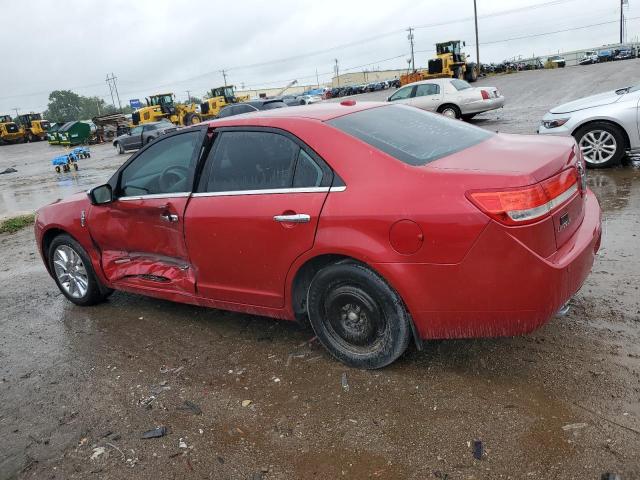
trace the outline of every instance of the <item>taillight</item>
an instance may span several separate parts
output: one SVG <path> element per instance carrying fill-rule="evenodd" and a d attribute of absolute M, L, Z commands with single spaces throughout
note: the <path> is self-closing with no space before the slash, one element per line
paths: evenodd
<path fill-rule="evenodd" d="M 573 196 L 578 190 L 578 181 L 576 169 L 571 168 L 537 184 L 513 189 L 492 191 L 473 191 L 467 192 L 468 198 L 481 210 L 491 217 L 504 224 L 511 225 L 520 225 L 535 222 L 546 216 Z"/>
<path fill-rule="evenodd" d="M 484 90 L 481 90 L 482 99 L 484 100 L 488 100 L 490 97 L 488 92 Z"/>

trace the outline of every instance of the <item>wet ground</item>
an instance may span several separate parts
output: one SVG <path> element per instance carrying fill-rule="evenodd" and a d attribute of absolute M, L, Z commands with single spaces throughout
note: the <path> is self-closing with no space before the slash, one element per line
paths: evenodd
<path fill-rule="evenodd" d="M 602 202 L 604 227 L 603 245 L 591 276 L 573 301 L 570 315 L 555 319 L 529 337 L 428 342 L 424 352 L 411 351 L 387 369 L 372 372 L 348 369 L 330 358 L 309 332 L 289 323 L 165 302 L 117 292 L 103 305 L 83 309 L 66 302 L 44 270 L 29 229 L 0 238 L 0 478 L 102 478 L 325 479 L 344 478 L 473 479 L 599 479 L 603 472 L 617 472 L 624 479 L 640 478 L 640 257 L 637 253 L 640 236 L 640 165 L 632 162 L 607 171 L 589 171 L 589 184 Z M 93 147 L 93 157 L 81 163 L 79 172 L 63 180 L 38 158 L 54 150 L 46 144 L 0 147 L 0 171 L 15 162 L 17 184 L 0 175 L 3 209 L 24 210 L 107 178 L 121 160 L 108 145 Z M 532 120 L 514 121 L 508 108 L 482 117 L 507 131 L 531 131 Z M 484 80 L 515 93 L 517 81 L 528 82 L 527 73 Z M 162 438 L 141 439 L 143 432 L 164 425 L 168 433 Z M 475 440 L 483 442 L 482 461 L 473 458 Z M 508 101 L 520 108 L 512 92 Z"/>

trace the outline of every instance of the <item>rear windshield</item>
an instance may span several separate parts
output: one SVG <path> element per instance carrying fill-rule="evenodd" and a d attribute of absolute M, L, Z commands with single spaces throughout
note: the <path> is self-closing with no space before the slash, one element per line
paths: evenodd
<path fill-rule="evenodd" d="M 355 137 L 409 165 L 420 166 L 475 145 L 491 137 L 492 133 L 457 120 L 453 120 L 412 107 L 400 105 L 392 105 L 383 107 L 373 108 L 335 118 L 327 123 Z"/>
<path fill-rule="evenodd" d="M 451 79 L 451 83 L 458 91 L 466 89 L 472 88 L 470 84 L 463 80 L 455 79 Z"/>
<path fill-rule="evenodd" d="M 275 109 L 284 107 L 288 106 L 286 104 L 280 101 L 277 101 L 273 102 L 267 102 L 263 105 L 263 109 L 266 110 Z"/>

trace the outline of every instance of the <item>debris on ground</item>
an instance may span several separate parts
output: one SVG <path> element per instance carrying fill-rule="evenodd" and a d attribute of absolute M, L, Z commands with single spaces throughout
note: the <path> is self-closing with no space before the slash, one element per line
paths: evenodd
<path fill-rule="evenodd" d="M 177 407 L 178 410 L 187 411 L 194 414 L 195 415 L 201 415 L 202 411 L 200 407 L 194 403 L 188 400 L 185 400 L 182 405 Z"/>
<path fill-rule="evenodd" d="M 16 173 L 17 171 L 17 170 L 11 167 L 10 167 L 0 172 L 0 176 L 2 174 Z"/>
<path fill-rule="evenodd" d="M 152 408 L 151 403 L 156 399 L 155 395 L 151 395 L 148 397 L 146 397 L 138 400 L 138 405 L 147 409 L 151 409 Z"/>
<path fill-rule="evenodd" d="M 246 407 L 245 408 L 251 405 L 252 403 L 252 401 L 247 399 L 241 402 L 242 407 Z"/>
<path fill-rule="evenodd" d="M 91 456 L 90 457 L 91 460 L 95 460 L 106 453 L 106 451 L 105 447 L 97 447 L 93 449 L 93 452 Z"/>
<path fill-rule="evenodd" d="M 349 385 L 347 375 L 347 373 L 343 371 L 341 379 L 341 384 L 343 391 L 348 392 L 349 390 Z"/>
<path fill-rule="evenodd" d="M 618 474 L 612 473 L 606 472 L 608 473 L 603 473 L 601 476 L 601 480 L 622 480 L 622 479 Z"/>
<path fill-rule="evenodd" d="M 483 442 L 480 440 L 474 440 L 473 445 L 473 454 L 474 458 L 478 460 L 482 460 L 484 453 L 484 449 Z"/>
<path fill-rule="evenodd" d="M 167 428 L 164 426 L 159 426 L 159 427 L 149 430 L 143 433 L 141 437 L 142 439 L 146 439 L 157 438 L 165 436 L 167 433 Z"/>
<path fill-rule="evenodd" d="M 184 438 L 180 438 L 179 441 L 179 448 L 183 449 L 187 449 L 188 447 L 188 445 L 186 443 L 183 439 Z"/>
<path fill-rule="evenodd" d="M 572 424 L 563 425 L 562 430 L 567 431 L 582 429 L 588 425 L 585 423 L 574 423 Z"/>

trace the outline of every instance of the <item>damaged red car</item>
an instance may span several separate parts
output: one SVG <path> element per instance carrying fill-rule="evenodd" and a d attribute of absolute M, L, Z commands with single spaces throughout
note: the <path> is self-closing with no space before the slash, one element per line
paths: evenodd
<path fill-rule="evenodd" d="M 553 317 L 581 287 L 592 267 L 601 239 L 601 212 L 594 194 L 586 187 L 584 161 L 573 139 L 498 134 L 410 107 L 349 101 L 298 108 L 279 109 L 220 119 L 169 134 L 137 151 L 105 184 L 39 209 L 34 230 L 44 263 L 63 294 L 76 305 L 95 305 L 117 290 L 191 304 L 309 323 L 331 355 L 351 366 L 376 369 L 392 363 L 413 340 L 420 349 L 424 339 L 507 336 L 530 333 Z"/>

